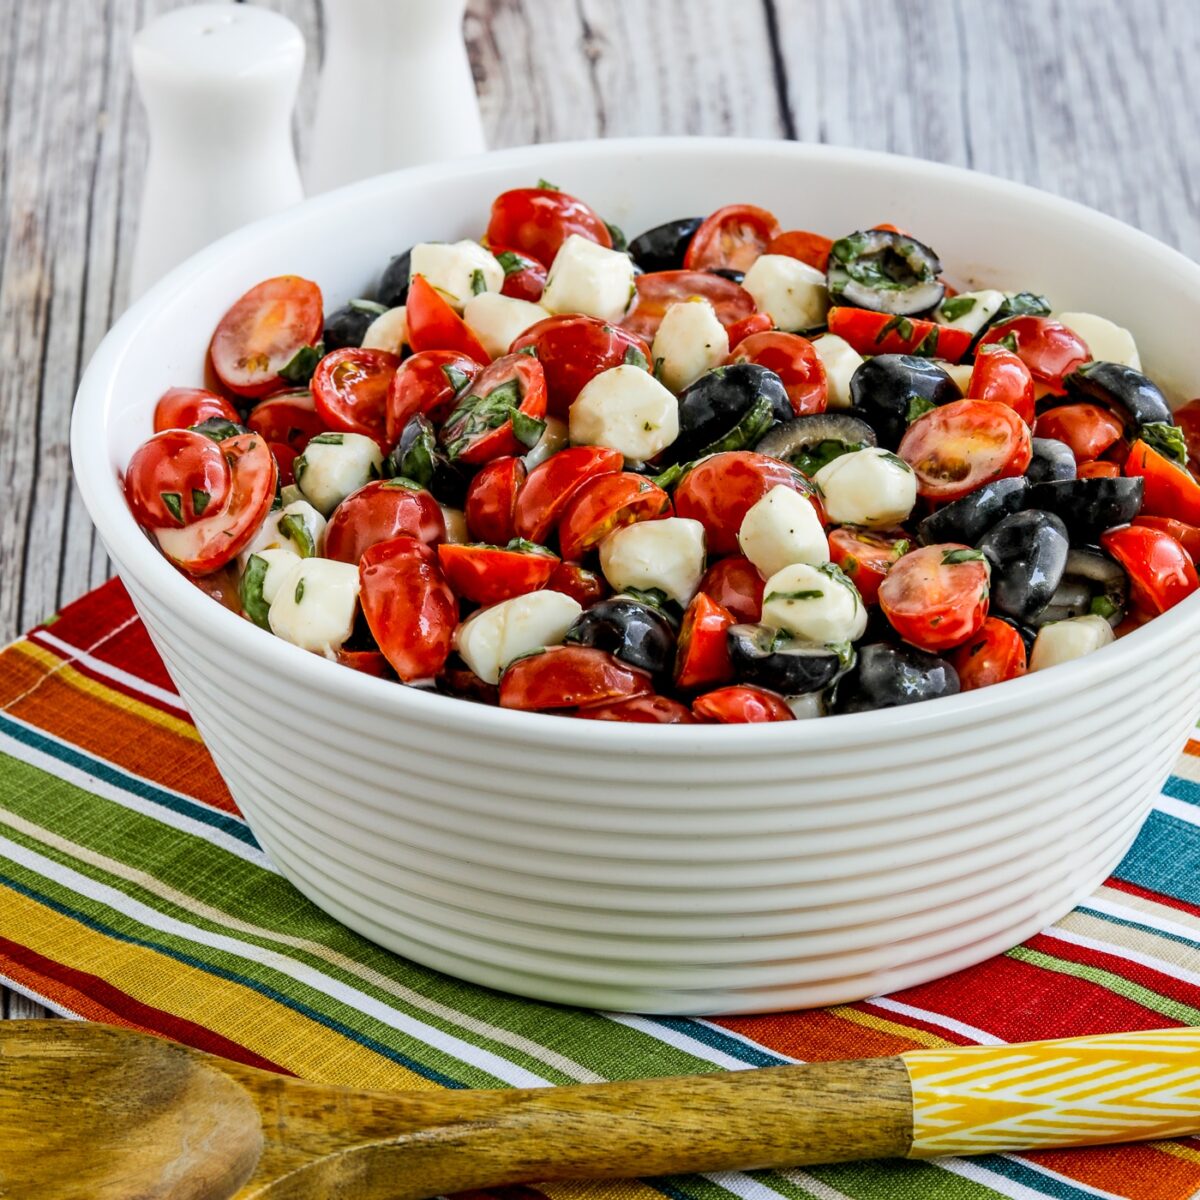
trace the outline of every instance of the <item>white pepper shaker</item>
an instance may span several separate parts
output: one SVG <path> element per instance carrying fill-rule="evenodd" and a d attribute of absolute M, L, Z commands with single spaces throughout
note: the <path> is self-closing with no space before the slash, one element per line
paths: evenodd
<path fill-rule="evenodd" d="M 155 19 L 137 34 L 133 43 L 133 71 L 149 122 L 150 150 L 130 286 L 135 298 L 175 264 L 222 235 L 250 221 L 288 207 L 304 197 L 292 141 L 291 120 L 305 53 L 303 37 L 292 21 L 266 9 L 243 4 L 207 3 L 177 9 Z"/>
<path fill-rule="evenodd" d="M 401 167 L 480 153 L 485 147 L 480 111 L 462 31 L 466 0 L 323 0 L 325 15 L 325 50 L 310 157 L 306 177 L 310 194 Z"/>

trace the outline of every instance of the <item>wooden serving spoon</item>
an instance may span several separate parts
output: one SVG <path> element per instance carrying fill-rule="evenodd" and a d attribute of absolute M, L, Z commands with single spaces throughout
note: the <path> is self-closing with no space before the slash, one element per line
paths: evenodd
<path fill-rule="evenodd" d="M 948 1047 L 881 1059 L 800 1064 L 730 1073 L 545 1089 L 388 1093 L 326 1086 L 250 1068 L 130 1030 L 80 1022 L 29 1021 L 0 1023 L 0 1195 L 65 1200 L 406 1200 L 514 1183 L 788 1166 L 905 1155 L 913 1157 L 1167 1137 L 1200 1131 L 1200 1030 L 1182 1029 L 995 1047 Z"/>

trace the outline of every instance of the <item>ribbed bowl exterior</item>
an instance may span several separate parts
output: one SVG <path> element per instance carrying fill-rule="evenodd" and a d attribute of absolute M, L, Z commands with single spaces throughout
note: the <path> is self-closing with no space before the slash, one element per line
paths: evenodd
<path fill-rule="evenodd" d="M 436 190 L 470 167 L 447 167 L 395 177 L 321 199 L 275 237 L 279 219 L 212 248 L 151 293 L 172 315 L 141 303 L 107 340 L 81 389 L 74 449 L 83 492 L 117 567 L 235 799 L 272 858 L 306 896 L 357 931 L 424 964 L 497 988 L 564 1003 L 646 1012 L 746 1012 L 845 1002 L 938 977 L 1008 948 L 1060 916 L 1104 879 L 1131 843 L 1200 709 L 1200 605 L 1196 598 L 1090 659 L 981 693 L 883 713 L 760 728 L 651 729 L 498 712 L 369 680 L 295 650 L 246 625 L 173 575 L 124 514 L 113 478 L 163 385 L 196 378 L 167 354 L 155 372 L 136 363 L 171 335 L 193 346 L 244 284 L 287 265 L 327 282 L 302 249 L 313 211 L 336 246 L 340 220 Z M 1018 188 L 924 164 L 808 148 L 730 143 L 720 149 L 773 179 L 783 166 L 824 184 L 834 207 L 842 174 L 866 163 L 896 182 L 933 171 L 951 198 L 899 200 L 888 216 L 915 229 L 953 225 L 954 189 L 1008 195 L 1008 211 L 1047 209 L 1121 231 L 1133 251 L 1157 244 L 1104 218 Z M 623 151 L 607 147 L 548 147 L 485 159 L 475 167 L 478 211 L 506 181 L 558 171 L 573 190 L 575 174 L 610 174 Z M 698 210 L 732 198 L 694 143 L 661 143 L 663 182 L 690 171 Z M 1068 291 L 1066 283 L 1027 252 L 1019 284 Z M 1129 274 L 1147 296 L 1179 257 L 1158 246 L 1167 261 Z M 1200 310 L 1200 270 L 1186 263 L 1192 317 Z M 360 284 L 353 267 L 328 267 L 347 296 Z M 752 173 L 733 190 L 788 211 L 754 186 Z M 816 213 L 804 223 L 835 230 L 847 222 Z M 175 314 L 171 297 L 187 286 L 193 308 Z M 655 207 L 639 225 L 674 214 Z M 642 145 L 623 154 L 645 165 Z"/>

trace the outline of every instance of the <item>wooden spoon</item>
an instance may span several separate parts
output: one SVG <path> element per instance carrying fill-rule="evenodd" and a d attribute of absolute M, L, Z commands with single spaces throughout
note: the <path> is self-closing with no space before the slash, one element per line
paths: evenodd
<path fill-rule="evenodd" d="M 699 1076 L 544 1089 L 387 1093 L 326 1086 L 250 1068 L 126 1029 L 78 1022 L 29 1021 L 0 1023 L 0 1195 L 79 1200 L 407 1200 L 513 1183 L 788 1166 L 903 1155 L 916 1156 L 1155 1138 L 1200 1132 L 1200 1031 L 1184 1029 L 997 1047 L 949 1047 L 882 1059 L 817 1063 Z"/>

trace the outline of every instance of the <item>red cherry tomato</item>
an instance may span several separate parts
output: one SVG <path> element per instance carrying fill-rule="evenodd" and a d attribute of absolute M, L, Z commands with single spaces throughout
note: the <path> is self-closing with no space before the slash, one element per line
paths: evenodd
<path fill-rule="evenodd" d="M 1012 626 L 997 618 L 988 617 L 977 633 L 955 651 L 951 661 L 959 677 L 961 691 L 968 691 L 1013 679 L 1025 674 L 1027 669 L 1027 657 L 1024 643 L 1019 633 Z"/>
<path fill-rule="evenodd" d="M 558 557 L 547 550 L 526 551 L 479 544 L 469 545 L 443 543 L 437 547 L 442 570 L 454 593 L 461 598 L 483 605 L 492 605 L 545 587 L 559 562 Z"/>
<path fill-rule="evenodd" d="M 630 361 L 643 362 L 649 370 L 651 349 L 641 339 L 625 330 L 586 315 L 562 315 L 548 318 L 535 324 L 518 337 L 510 348 L 512 354 L 533 349 L 545 373 L 548 396 L 548 412 L 564 418 L 580 390 L 595 376 L 610 368 Z"/>
<path fill-rule="evenodd" d="M 488 247 L 506 273 L 501 290 L 503 295 L 532 302 L 540 301 L 547 278 L 547 270 L 538 260 L 513 248 L 493 244 Z"/>
<path fill-rule="evenodd" d="M 575 563 L 559 562 L 546 586 L 546 590 L 557 591 L 574 599 L 584 608 L 588 608 L 592 604 L 608 595 L 610 590 L 602 576 Z"/>
<path fill-rule="evenodd" d="M 371 546 L 359 561 L 361 606 L 368 625 L 382 653 L 403 683 L 412 683 L 437 677 L 448 658 L 459 614 L 457 602 L 439 567 L 434 550 L 414 537 L 399 537 Z"/>
<path fill-rule="evenodd" d="M 1098 458 L 1121 438 L 1124 426 L 1106 409 L 1096 404 L 1080 403 L 1050 409 L 1037 418 L 1036 436 L 1061 441 L 1071 449 L 1078 463 Z"/>
<path fill-rule="evenodd" d="M 584 482 L 575 492 L 563 511 L 558 526 L 560 549 L 565 560 L 579 561 L 614 529 L 638 522 L 672 515 L 671 499 L 664 490 L 643 476 L 632 473 L 603 474 Z"/>
<path fill-rule="evenodd" d="M 325 529 L 323 556 L 356 565 L 368 549 L 382 542 L 405 536 L 430 544 L 442 541 L 446 535 L 445 521 L 440 506 L 428 492 L 407 480 L 398 478 L 370 482 L 349 495 L 335 509 Z"/>
<path fill-rule="evenodd" d="M 742 521 L 749 509 L 777 485 L 787 486 L 810 499 L 819 515 L 823 515 L 814 485 L 797 469 L 782 461 L 749 451 L 731 451 L 716 454 L 696 464 L 682 477 L 674 493 L 675 515 L 696 519 L 704 525 L 709 556 L 721 556 L 740 552 L 737 537 Z"/>
<path fill-rule="evenodd" d="M 989 568 L 981 552 L 956 544 L 938 544 L 911 551 L 894 564 L 879 587 L 878 598 L 884 614 L 902 638 L 918 648 L 936 653 L 962 644 L 980 629 L 987 615 L 988 604 Z"/>
<path fill-rule="evenodd" d="M 1141 512 L 1149 516 L 1172 517 L 1192 525 L 1200 524 L 1200 485 L 1187 469 L 1170 460 L 1140 439 L 1135 441 L 1124 464 L 1124 475 L 1144 478 L 1144 493 Z"/>
<path fill-rule="evenodd" d="M 1194 562 L 1200 557 L 1200 527 L 1169 517 L 1148 516 L 1138 515 L 1131 523 L 1136 526 L 1142 526 L 1168 534 L 1180 543 Z"/>
<path fill-rule="evenodd" d="M 232 488 L 231 469 L 222 452 L 222 446 L 205 435 L 186 429 L 168 429 L 149 439 L 132 456 L 125 472 L 125 489 L 127 501 L 136 520 L 144 529 L 179 528 L 196 523 L 207 513 L 216 514 L 224 508 Z"/>
<path fill-rule="evenodd" d="M 293 465 L 300 453 L 285 443 L 269 442 L 268 444 L 277 464 L 280 486 L 288 486 L 295 483 Z"/>
<path fill-rule="evenodd" d="M 647 695 L 580 708 L 574 715 L 583 719 L 655 724 L 684 724 L 695 723 L 695 719 L 687 706 L 675 700 L 659 695 Z"/>
<path fill-rule="evenodd" d="M 515 511 L 518 493 L 526 478 L 526 468 L 522 458 L 515 456 L 503 456 L 487 462 L 473 479 L 466 494 L 464 512 L 468 530 L 475 540 L 496 545 L 504 545 L 516 536 Z"/>
<path fill-rule="evenodd" d="M 437 426 L 444 422 L 454 407 L 455 398 L 481 371 L 480 363 L 454 350 L 428 350 L 413 354 L 402 362 L 391 377 L 386 403 L 386 436 L 389 444 L 395 445 L 411 417 L 418 414 L 426 416 Z"/>
<path fill-rule="evenodd" d="M 157 402 L 154 415 L 154 429 L 156 433 L 171 429 L 185 429 L 212 418 L 218 418 L 238 423 L 241 417 L 230 403 L 222 397 L 204 388 L 174 387 L 167 390 Z"/>
<path fill-rule="evenodd" d="M 764 588 L 764 582 L 757 569 L 746 557 L 736 554 L 718 560 L 709 567 L 700 583 L 700 591 L 731 613 L 736 621 L 742 623 L 754 623 L 760 620 Z"/>
<path fill-rule="evenodd" d="M 689 605 L 683 620 L 678 638 L 674 677 L 675 685 L 682 690 L 689 691 L 727 682 L 734 677 L 729 653 L 726 632 L 735 622 L 731 613 L 703 592 L 698 592 Z"/>
<path fill-rule="evenodd" d="M 608 248 L 613 244 L 607 225 L 589 206 L 564 192 L 545 188 L 523 188 L 504 192 L 494 200 L 486 236 L 489 245 L 509 247 L 531 256 L 548 269 L 562 244 L 573 233 Z"/>
<path fill-rule="evenodd" d="M 355 651 L 340 649 L 336 653 L 337 662 L 352 669 L 377 678 L 392 679 L 395 675 L 382 652 L 369 650 Z"/>
<path fill-rule="evenodd" d="M 905 316 L 895 316 L 853 307 L 834 306 L 828 312 L 828 331 L 843 339 L 862 355 L 875 355 L 887 353 L 916 354 L 957 363 L 968 350 L 973 339 L 969 332 L 918 318 Z"/>
<path fill-rule="evenodd" d="M 829 256 L 833 243 L 831 239 L 812 232 L 795 230 L 781 233 L 774 237 L 765 249 L 767 254 L 789 256 L 800 260 L 822 272 L 827 270 Z"/>
<path fill-rule="evenodd" d="M 799 416 L 824 412 L 827 406 L 828 392 L 825 368 L 811 341 L 797 334 L 773 331 L 753 334 L 744 338 L 725 360 L 730 363 L 744 362 L 755 363 L 776 373 L 783 383 L 794 412 Z"/>
<path fill-rule="evenodd" d="M 883 532 L 851 526 L 842 526 L 829 532 L 830 560 L 839 566 L 856 587 L 864 603 L 869 605 L 877 602 L 880 585 L 893 565 L 911 549 L 911 542 L 903 531 Z"/>
<path fill-rule="evenodd" d="M 268 442 L 286 444 L 298 453 L 302 453 L 312 437 L 328 430 L 324 420 L 317 411 L 311 392 L 306 388 L 277 394 L 257 404 L 248 417 L 247 424 L 250 429 L 264 437 Z"/>
<path fill-rule="evenodd" d="M 756 312 L 728 326 L 726 330 L 731 351 L 737 348 L 744 340 L 752 335 L 769 331 L 775 327 L 770 314 L 762 312 Z"/>
<path fill-rule="evenodd" d="M 1101 546 L 1120 563 L 1129 577 L 1132 600 L 1139 610 L 1157 616 L 1173 607 L 1200 587 L 1193 561 L 1180 543 L 1168 533 L 1139 524 L 1106 531 L 1101 537 Z"/>
<path fill-rule="evenodd" d="M 579 488 L 591 478 L 620 471 L 625 463 L 621 452 L 605 447 L 581 446 L 564 449 L 537 466 L 528 476 L 518 494 L 514 512 L 514 522 L 517 535 L 537 543 L 545 543 L 551 531 L 555 528 L 564 509 Z"/>
<path fill-rule="evenodd" d="M 699 721 L 707 723 L 757 723 L 795 720 L 794 715 L 782 697 L 765 689 L 748 685 L 737 685 L 719 689 L 701 696 L 693 702 L 692 711 Z"/>
<path fill-rule="evenodd" d="M 1108 461 L 1098 460 L 1077 464 L 1077 478 L 1117 478 L 1122 473 L 1116 463 Z"/>
<path fill-rule="evenodd" d="M 699 296 L 708 300 L 713 306 L 718 320 L 727 328 L 756 313 L 755 301 L 745 289 L 731 280 L 703 271 L 678 270 L 643 274 L 635 279 L 636 296 L 633 306 L 621 322 L 625 330 L 649 342 L 653 340 L 666 311 L 672 304 Z"/>
<path fill-rule="evenodd" d="M 1000 344 L 1016 353 L 1028 367 L 1036 382 L 1051 392 L 1062 394 L 1064 390 L 1063 378 L 1092 358 L 1085 341 L 1061 323 L 1046 317 L 1034 316 L 1017 316 L 990 328 L 980 339 L 979 346 Z"/>
<path fill-rule="evenodd" d="M 583 646 L 556 646 L 534 655 L 517 659 L 506 668 L 500 682 L 500 703 L 502 707 L 533 711 L 580 707 L 652 694 L 650 678 L 646 673 L 628 666 L 605 651 Z"/>
<path fill-rule="evenodd" d="M 399 356 L 383 350 L 346 347 L 325 355 L 318 364 L 312 378 L 311 389 L 317 413 L 326 423 L 326 428 L 335 431 L 355 433 L 371 437 L 386 450 L 389 443 L 386 430 L 388 393 L 392 378 L 401 363 Z"/>
<path fill-rule="evenodd" d="M 729 205 L 719 209 L 702 222 L 690 240 L 683 262 L 684 269 L 703 270 L 725 269 L 746 272 L 765 251 L 768 245 L 780 232 L 780 223 L 770 211 L 751 205 Z"/>
<path fill-rule="evenodd" d="M 1031 460 L 1031 430 L 1014 410 L 1002 405 L 976 400 L 962 400 L 949 403 L 925 413 L 908 427 L 898 449 L 899 456 L 912 467 L 917 476 L 919 493 L 932 500 L 948 501 L 960 498 L 992 479 L 1022 475 Z"/>
<path fill-rule="evenodd" d="M 996 347 L 991 350 L 977 355 L 966 393 L 967 398 L 1005 404 L 1016 412 L 1027 425 L 1033 425 L 1035 410 L 1035 389 L 1032 375 L 1025 363 L 1015 354 L 1002 347 Z"/>
<path fill-rule="evenodd" d="M 455 407 L 442 428 L 441 439 L 451 460 L 477 465 L 497 457 L 522 454 L 537 442 L 543 429 L 547 402 L 545 378 L 541 364 L 529 355 L 511 354 L 497 359 L 473 380 L 456 399 Z"/>
<path fill-rule="evenodd" d="M 413 351 L 434 350 L 454 350 L 484 366 L 490 361 L 490 356 L 472 331 L 450 305 L 423 276 L 417 275 L 412 278 L 406 304 L 406 321 L 408 329 L 408 343 Z"/>
<path fill-rule="evenodd" d="M 287 381 L 280 375 L 303 349 L 317 346 L 321 341 L 324 323 L 322 294 L 317 284 L 295 276 L 282 276 L 264 281 L 245 293 L 222 317 L 212 338 L 209 355 L 213 370 L 224 387 L 240 396 L 259 397 L 287 387 Z"/>

